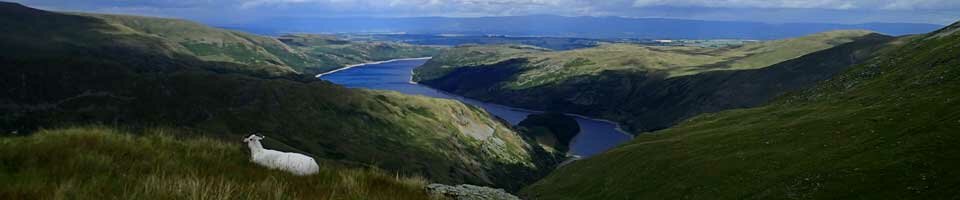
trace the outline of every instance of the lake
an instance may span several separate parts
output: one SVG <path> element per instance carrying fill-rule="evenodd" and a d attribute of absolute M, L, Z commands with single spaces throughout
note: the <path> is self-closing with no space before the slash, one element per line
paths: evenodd
<path fill-rule="evenodd" d="M 362 65 L 319 76 L 321 79 L 352 88 L 361 88 L 381 90 L 390 90 L 413 95 L 420 95 L 438 98 L 453 99 L 482 108 L 490 113 L 507 121 L 514 126 L 531 114 L 540 113 L 540 111 L 528 110 L 480 101 L 445 92 L 411 82 L 412 73 L 413 69 L 425 63 L 428 59 L 410 59 Z M 618 130 L 618 126 L 612 122 L 587 118 L 574 115 L 581 129 L 580 133 L 571 141 L 570 154 L 586 157 L 603 152 L 631 139 L 630 135 Z"/>

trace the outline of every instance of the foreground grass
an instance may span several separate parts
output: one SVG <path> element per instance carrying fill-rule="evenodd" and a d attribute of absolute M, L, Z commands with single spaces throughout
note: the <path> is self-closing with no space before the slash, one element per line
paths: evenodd
<path fill-rule="evenodd" d="M 426 181 L 420 178 L 400 178 L 374 170 L 343 169 L 321 166 L 321 171 L 316 175 L 299 177 L 280 171 L 266 169 L 248 161 L 248 154 L 239 141 L 235 144 L 203 138 L 184 139 L 173 137 L 172 131 L 158 130 L 147 131 L 139 136 L 105 127 L 80 127 L 40 131 L 27 137 L 0 138 L 0 186 L 0 199 L 217 199 L 429 199 L 423 188 Z"/>

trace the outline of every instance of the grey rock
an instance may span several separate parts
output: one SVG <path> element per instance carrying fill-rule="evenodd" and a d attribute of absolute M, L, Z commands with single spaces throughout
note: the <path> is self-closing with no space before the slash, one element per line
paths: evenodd
<path fill-rule="evenodd" d="M 430 184 L 425 188 L 428 192 L 435 195 L 448 197 L 457 200 L 519 200 L 521 199 L 501 189 L 500 189 L 464 184 L 453 186 L 441 184 Z"/>

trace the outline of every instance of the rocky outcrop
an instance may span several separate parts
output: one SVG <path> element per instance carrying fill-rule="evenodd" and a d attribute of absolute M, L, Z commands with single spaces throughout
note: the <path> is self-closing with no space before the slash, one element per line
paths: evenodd
<path fill-rule="evenodd" d="M 441 196 L 457 200 L 521 200 L 516 196 L 511 194 L 502 189 L 498 189 L 486 187 L 463 184 L 455 186 L 440 184 L 431 184 L 426 187 L 426 189 L 429 193 L 434 195 Z"/>

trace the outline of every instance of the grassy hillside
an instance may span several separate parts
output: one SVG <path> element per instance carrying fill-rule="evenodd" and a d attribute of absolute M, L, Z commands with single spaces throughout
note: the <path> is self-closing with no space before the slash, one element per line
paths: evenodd
<path fill-rule="evenodd" d="M 339 68 L 347 65 L 398 58 L 425 57 L 436 54 L 441 48 L 437 47 L 417 46 L 399 43 L 375 42 L 356 42 L 311 35 L 293 35 L 275 38 L 216 28 L 185 20 L 121 15 L 79 14 L 105 20 L 109 24 L 115 26 L 117 30 L 130 34 L 137 34 L 161 39 L 178 52 L 192 55 L 206 61 L 229 62 L 270 67 L 286 73 L 301 73 L 314 74 Z"/>
<path fill-rule="evenodd" d="M 903 44 L 812 88 L 787 95 L 766 106 L 702 115 L 672 128 L 652 133 L 639 135 L 632 141 L 606 153 L 565 166 L 550 176 L 525 190 L 527 195 L 541 199 L 615 199 L 634 198 L 667 199 L 960 199 L 960 174 L 956 170 L 960 165 L 957 131 L 960 127 L 960 70 L 960 34 L 953 33 L 959 28 L 955 25 L 929 35 L 912 37 L 897 42 Z"/>
<path fill-rule="evenodd" d="M 135 134 L 104 127 L 76 127 L 40 131 L 25 137 L 0 137 L 0 185 L 0 199 L 105 199 L 109 198 L 128 199 L 430 199 L 423 189 L 426 183 L 423 178 L 405 178 L 379 171 L 351 169 L 323 164 L 319 173 L 315 175 L 300 177 L 284 172 L 265 168 L 250 162 L 248 151 L 240 142 L 230 143 L 199 137 L 190 137 L 172 130 L 155 129 Z"/>
<path fill-rule="evenodd" d="M 849 36 L 866 33 L 858 31 L 820 33 L 808 37 L 746 45 L 741 47 L 716 49 L 697 47 L 647 47 L 631 45 L 604 46 L 596 49 L 620 49 L 615 51 L 603 53 L 599 50 L 576 50 L 568 52 L 526 53 L 514 53 L 512 58 L 504 61 L 496 60 L 504 55 L 489 53 L 494 57 L 471 67 L 446 67 L 442 70 L 431 70 L 431 64 L 418 69 L 423 73 L 447 71 L 436 78 L 420 82 L 444 90 L 483 100 L 534 109 L 581 114 L 619 121 L 628 131 L 639 132 L 667 128 L 683 120 L 701 113 L 715 112 L 730 109 L 758 106 L 785 92 L 809 86 L 826 79 L 852 65 L 865 61 L 885 49 L 893 38 L 877 34 L 868 34 L 853 38 Z M 516 83 L 535 81 L 534 73 L 549 69 L 562 70 L 602 70 L 591 74 L 551 76 L 563 80 L 529 88 L 515 87 Z M 797 43 L 806 43 L 810 46 L 838 45 L 833 47 L 760 68 L 740 63 L 768 63 L 772 60 L 760 61 L 773 55 L 796 54 L 791 46 L 804 46 Z M 761 52 L 719 64 L 708 64 L 691 68 L 712 70 L 689 75 L 673 76 L 669 71 L 687 69 L 669 65 L 676 64 L 690 66 L 714 62 L 721 55 L 746 54 L 744 49 Z M 663 69 L 638 68 L 630 66 L 609 64 L 633 58 L 622 56 L 626 54 L 647 54 L 636 59 L 638 63 L 653 63 L 645 66 L 659 66 Z M 575 59 L 563 67 L 549 68 L 537 68 L 543 63 Z M 547 54 L 557 57 L 544 60 L 538 60 L 523 54 Z M 445 54 L 434 58 L 444 58 L 452 54 Z M 465 60 L 472 57 L 453 57 Z M 621 66 L 597 68 L 595 66 Z M 728 52 L 724 53 L 706 53 L 702 52 Z"/>
<path fill-rule="evenodd" d="M 559 83 L 578 76 L 595 75 L 604 71 L 640 71 L 665 74 L 669 77 L 683 76 L 718 70 L 737 70 L 762 68 L 807 54 L 850 42 L 856 38 L 871 34 L 867 31 L 833 31 L 796 38 L 748 44 L 740 46 L 720 48 L 665 46 L 647 46 L 632 44 L 605 44 L 598 47 L 556 52 L 532 51 L 519 51 L 511 46 L 468 46 L 446 52 L 438 56 L 417 70 L 418 80 L 432 80 L 452 71 L 448 68 L 491 66 L 495 63 L 517 58 L 522 58 L 529 61 L 513 79 L 505 83 L 505 87 L 512 89 L 522 89 Z"/>
<path fill-rule="evenodd" d="M 275 39 L 210 27 L 195 22 L 176 19 L 118 15 L 81 14 L 105 20 L 109 24 L 116 26 L 118 30 L 162 39 L 174 45 L 176 49 L 207 61 L 216 61 L 274 67 L 292 73 L 296 70 L 301 70 L 312 63 L 307 57 L 291 49 Z"/>
<path fill-rule="evenodd" d="M 414 81 L 431 80 L 441 78 L 461 67 L 490 65 L 514 58 L 530 54 L 550 52 L 550 50 L 534 46 L 520 45 L 461 45 L 443 52 L 435 56 L 422 66 L 415 69 Z"/>
<path fill-rule="evenodd" d="M 0 27 L 11 27 L 12 31 L 0 33 L 0 82 L 0 132 L 27 132 L 38 128 L 68 125 L 105 124 L 134 128 L 175 127 L 190 130 L 194 133 L 232 141 L 240 135 L 259 132 L 275 140 L 278 147 L 341 163 L 372 166 L 400 174 L 419 175 L 440 183 L 467 183 L 516 189 L 550 170 L 555 154 L 543 150 L 540 146 L 528 144 L 522 136 L 483 110 L 454 101 L 402 95 L 390 92 L 354 90 L 315 79 L 311 76 L 283 74 L 258 65 L 205 61 L 179 51 L 156 37 L 126 32 L 99 18 L 42 11 L 13 4 L 0 4 Z M 29 37 L 59 38 L 55 40 L 22 40 Z"/>
<path fill-rule="evenodd" d="M 399 58 L 412 58 L 427 57 L 435 55 L 445 48 L 437 46 L 419 46 L 393 42 L 363 41 L 350 41 L 337 38 L 333 36 L 325 35 L 295 34 L 293 35 L 285 35 L 278 38 L 282 42 L 305 54 L 309 58 L 315 60 L 313 67 L 307 71 L 321 72 L 328 71 L 351 64 L 356 64 L 374 61 L 381 61 Z"/>

